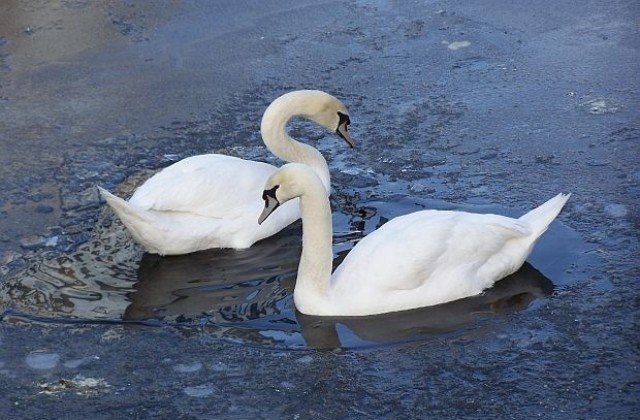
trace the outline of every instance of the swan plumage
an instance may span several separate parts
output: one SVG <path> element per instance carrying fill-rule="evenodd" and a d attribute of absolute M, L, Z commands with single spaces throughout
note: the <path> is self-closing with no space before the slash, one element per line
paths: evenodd
<path fill-rule="evenodd" d="M 265 206 L 258 223 L 279 212 L 274 209 L 299 196 L 303 225 L 303 246 L 294 293 L 296 309 L 305 314 L 323 316 L 362 316 L 393 312 L 435 305 L 479 294 L 499 280 L 517 271 L 529 256 L 537 239 L 542 235 L 564 206 L 571 194 L 560 194 L 518 219 L 492 214 L 479 214 L 457 211 L 423 210 L 395 218 L 361 240 L 350 252 L 332 275 L 332 226 L 329 202 L 318 177 L 305 164 L 286 164 L 268 178 L 263 191 Z"/>
<path fill-rule="evenodd" d="M 298 206 L 293 202 L 271 221 L 258 227 L 254 220 L 261 210 L 261 205 L 255 198 L 261 191 L 266 180 L 277 168 L 268 164 L 220 154 L 206 154 L 186 158 L 167 167 L 153 176 L 137 189 L 127 202 L 98 186 L 100 194 L 121 220 L 134 239 L 144 247 L 147 252 L 168 255 L 184 254 L 211 248 L 248 248 L 254 243 L 276 233 L 300 217 Z M 261 124 L 261 134 L 268 149 L 281 159 L 310 165 L 322 181 L 326 196 L 330 190 L 329 170 L 325 159 L 317 149 L 294 140 L 286 133 L 286 123 L 295 116 L 303 116 L 336 133 L 353 147 L 353 141 L 348 131 L 349 117 L 345 106 L 333 96 L 318 90 L 302 90 L 287 93 L 273 101 L 265 111 Z"/>

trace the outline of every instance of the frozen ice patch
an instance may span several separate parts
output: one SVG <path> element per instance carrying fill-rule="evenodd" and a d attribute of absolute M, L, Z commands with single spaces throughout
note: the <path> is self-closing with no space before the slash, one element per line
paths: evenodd
<path fill-rule="evenodd" d="M 86 357 L 77 359 L 69 360 L 64 363 L 64 368 L 74 369 L 87 364 L 93 361 L 101 359 L 98 357 L 100 356 L 90 356 Z"/>
<path fill-rule="evenodd" d="M 361 172 L 357 169 L 353 168 L 345 168 L 347 169 L 342 169 L 341 172 L 348 175 L 357 175 Z"/>
<path fill-rule="evenodd" d="M 447 46 L 447 48 L 454 51 L 460 49 L 469 47 L 472 43 L 469 41 L 463 40 L 465 41 L 456 41 L 452 42 L 442 41 L 442 44 Z"/>
<path fill-rule="evenodd" d="M 408 188 L 411 193 L 428 193 L 430 194 L 436 192 L 436 189 L 432 187 L 431 186 L 421 182 L 412 182 L 409 186 Z"/>
<path fill-rule="evenodd" d="M 184 363 L 178 364 L 173 367 L 173 370 L 180 373 L 191 373 L 199 371 L 203 366 L 204 365 L 200 362 L 195 362 L 191 363 Z"/>
<path fill-rule="evenodd" d="M 598 115 L 610 113 L 613 113 L 619 110 L 620 106 L 612 100 L 607 98 L 596 98 L 584 102 L 580 104 L 580 108 L 586 112 L 593 115 Z"/>
<path fill-rule="evenodd" d="M 622 204 L 611 203 L 606 205 L 604 209 L 607 214 L 612 217 L 616 218 L 620 218 L 625 217 L 628 213 L 626 206 Z"/>
<path fill-rule="evenodd" d="M 34 351 L 28 354 L 25 360 L 26 364 L 32 369 L 45 370 L 51 369 L 57 366 L 61 356 L 57 353 L 38 350 L 40 351 Z"/>
<path fill-rule="evenodd" d="M 184 393 L 192 397 L 206 397 L 212 395 L 216 389 L 210 385 L 199 385 L 196 386 L 184 388 Z"/>
<path fill-rule="evenodd" d="M 45 243 L 44 245 L 47 247 L 56 247 L 59 241 L 59 237 L 57 236 L 53 236 L 49 238 L 48 238 Z"/>
<path fill-rule="evenodd" d="M 303 356 L 298 359 L 297 360 L 298 363 L 304 364 L 308 364 L 310 363 L 314 360 L 312 356 L 308 355 L 304 356 Z"/>

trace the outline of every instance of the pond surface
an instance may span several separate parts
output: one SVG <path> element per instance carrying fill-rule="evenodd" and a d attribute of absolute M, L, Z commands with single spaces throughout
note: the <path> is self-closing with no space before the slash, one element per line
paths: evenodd
<path fill-rule="evenodd" d="M 365 349 L 424 339 L 445 334 L 464 335 L 487 329 L 510 313 L 521 311 L 552 298 L 554 292 L 585 277 L 590 264 L 598 264 L 590 252 L 593 247 L 582 241 L 579 235 L 556 221 L 539 241 L 527 263 L 519 270 L 480 295 L 437 306 L 391 314 L 359 318 L 330 318 L 306 316 L 295 311 L 292 297 L 301 247 L 301 223 L 297 222 L 273 237 L 263 240 L 247 250 L 217 249 L 179 256 L 162 257 L 141 252 L 109 209 L 104 207 L 92 240 L 71 254 L 46 256 L 32 262 L 2 285 L 0 299 L 5 309 L 2 319 L 51 324 L 135 323 L 156 327 L 176 328 L 184 331 L 195 330 L 227 341 L 275 349 L 334 348 Z M 523 212 L 486 205 L 453 206 L 446 203 L 394 193 L 381 197 L 362 198 L 368 195 L 366 189 L 351 189 L 334 194 L 334 266 L 338 265 L 358 240 L 393 217 L 426 208 L 449 209 L 502 214 L 516 217 Z"/>
<path fill-rule="evenodd" d="M 121 0 L 0 0 L 0 369 L 0 417 L 45 419 L 192 418 L 405 418 L 480 419 L 492 418 L 637 419 L 640 369 L 638 346 L 640 225 L 640 104 L 638 2 L 615 0 L 607 2 L 415 2 L 386 0 L 265 2 L 235 0 L 136 2 Z M 435 308 L 357 320 L 305 318 L 294 312 L 291 298 L 299 252 L 299 224 L 245 252 L 213 251 L 172 258 L 145 256 L 99 200 L 96 184 L 127 197 L 136 184 L 132 179 L 194 154 L 221 153 L 278 164 L 259 139 L 260 115 L 275 96 L 302 87 L 331 91 L 348 106 L 357 147 L 347 151 L 336 137 L 313 128 L 290 132 L 323 151 L 332 172 L 336 264 L 361 236 L 391 217 L 425 208 L 452 208 L 517 216 L 562 191 L 573 194 L 565 209 L 537 244 L 524 271 L 481 296 Z M 340 346 L 348 351 L 320 351 L 311 348 Z"/>

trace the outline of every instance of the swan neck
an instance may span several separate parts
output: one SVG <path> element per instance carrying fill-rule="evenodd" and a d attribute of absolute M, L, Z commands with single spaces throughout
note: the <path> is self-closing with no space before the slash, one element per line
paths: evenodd
<path fill-rule="evenodd" d="M 303 313 L 314 315 L 320 315 L 327 302 L 330 285 L 333 258 L 332 243 L 332 225 L 330 204 L 324 192 L 319 188 L 300 197 L 300 203 L 301 213 L 303 222 L 302 253 L 298 269 L 297 279 L 295 288 L 294 299 L 297 308 Z"/>
<path fill-rule="evenodd" d="M 326 160 L 318 150 L 311 146 L 300 142 L 292 138 L 286 131 L 286 126 L 289 121 L 296 116 L 306 116 L 299 97 L 288 98 L 286 95 L 274 101 L 266 110 L 263 116 L 261 124 L 261 134 L 266 147 L 275 155 L 279 158 L 288 162 L 295 162 L 307 164 L 313 169 L 320 178 L 325 187 L 326 191 L 330 191 L 330 178 L 329 169 Z"/>

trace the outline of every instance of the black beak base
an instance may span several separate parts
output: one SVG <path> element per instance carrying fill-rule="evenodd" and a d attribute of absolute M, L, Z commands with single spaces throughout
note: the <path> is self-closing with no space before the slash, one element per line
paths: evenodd
<path fill-rule="evenodd" d="M 258 224 L 260 225 L 268 218 L 271 213 L 277 209 L 281 205 L 276 197 L 276 191 L 279 186 L 277 186 L 269 190 L 264 190 L 262 197 L 265 202 L 265 206 L 263 210 L 258 219 Z"/>

